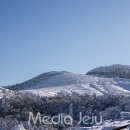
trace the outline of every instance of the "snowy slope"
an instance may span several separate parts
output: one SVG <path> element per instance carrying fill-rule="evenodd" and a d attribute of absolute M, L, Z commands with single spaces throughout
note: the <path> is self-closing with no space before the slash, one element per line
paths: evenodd
<path fill-rule="evenodd" d="M 91 70 L 87 72 L 86 76 L 87 75 L 91 75 L 101 77 L 113 78 L 116 77 L 130 79 L 130 65 L 124 65 L 117 64 L 113 65 L 107 66 L 102 66 Z"/>
<path fill-rule="evenodd" d="M 113 130 L 117 128 L 124 127 L 124 126 L 127 127 L 121 130 L 129 130 L 130 128 L 129 124 L 130 126 L 130 120 L 118 120 L 114 121 L 110 120 L 107 120 L 102 123 L 103 124 L 96 125 L 89 127 L 83 127 L 71 128 L 73 129 L 69 128 L 66 128 L 66 130 L 73 130 L 71 129 L 76 130 Z M 25 130 L 24 126 L 21 124 L 22 125 L 18 125 L 12 128 L 11 130 Z"/>
<path fill-rule="evenodd" d="M 23 92 L 28 92 L 33 93 L 39 95 L 47 96 L 62 95 L 71 95 L 88 94 L 92 95 L 93 94 L 99 95 L 110 94 L 116 95 L 121 94 L 126 95 L 130 95 L 130 80 L 126 79 L 114 78 L 105 78 L 97 77 L 89 75 L 76 74 L 68 72 L 63 71 L 59 72 L 53 71 L 54 72 L 50 72 L 39 75 L 39 76 L 20 84 L 15 85 L 11 86 L 8 86 L 9 89 L 16 90 Z"/>
<path fill-rule="evenodd" d="M 4 97 L 2 96 L 10 97 L 14 95 L 16 93 L 14 91 L 0 87 L 0 99 Z"/>
<path fill-rule="evenodd" d="M 24 126 L 21 124 L 22 125 L 18 125 L 12 128 L 11 130 L 25 130 Z"/>
<path fill-rule="evenodd" d="M 122 129 L 119 130 L 129 130 L 130 128 L 129 124 L 130 126 L 130 120 L 116 120 L 118 121 L 106 120 L 108 121 L 104 121 L 102 124 L 93 126 L 91 127 L 87 127 L 75 128 L 75 130 L 113 130 L 117 128 L 123 127 L 124 126 L 128 126 L 126 128 Z"/>

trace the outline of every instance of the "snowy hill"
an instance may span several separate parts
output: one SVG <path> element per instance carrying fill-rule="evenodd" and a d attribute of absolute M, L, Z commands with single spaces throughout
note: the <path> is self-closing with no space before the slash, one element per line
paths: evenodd
<path fill-rule="evenodd" d="M 106 66 L 99 67 L 89 71 L 86 75 L 91 75 L 101 77 L 113 78 L 116 77 L 130 79 L 130 66 L 129 65 L 125 65 L 115 64 L 116 65 Z"/>
<path fill-rule="evenodd" d="M 0 98 L 3 98 L 3 96 L 10 97 L 14 95 L 16 93 L 14 91 L 0 87 Z"/>
<path fill-rule="evenodd" d="M 12 90 L 17 90 L 21 92 L 27 92 L 39 95 L 47 96 L 62 95 L 74 95 L 87 94 L 91 95 L 94 94 L 98 95 L 111 94 L 116 95 L 120 94 L 125 95 L 130 95 L 130 81 L 129 79 L 111 78 L 105 78 L 97 77 L 89 75 L 76 74 L 64 71 L 59 72 L 55 71 L 51 71 L 53 72 L 44 73 L 32 79 L 17 85 L 10 86 L 6 87 Z"/>

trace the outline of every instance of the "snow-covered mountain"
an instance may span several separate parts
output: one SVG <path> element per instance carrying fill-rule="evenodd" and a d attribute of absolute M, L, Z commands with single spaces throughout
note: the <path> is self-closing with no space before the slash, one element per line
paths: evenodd
<path fill-rule="evenodd" d="M 27 92 L 39 95 L 47 96 L 62 95 L 73 95 L 88 94 L 90 95 L 94 94 L 99 95 L 111 94 L 116 95 L 122 94 L 123 95 L 130 95 L 130 81 L 129 79 L 113 78 L 109 78 L 99 77 L 88 75 L 76 74 L 64 71 L 59 72 L 55 71 L 51 71 L 53 72 L 44 73 L 32 79 L 17 85 L 10 86 L 6 87 L 9 88 L 11 90 L 16 90 L 22 92 Z"/>
<path fill-rule="evenodd" d="M 86 75 L 91 75 L 101 77 L 113 78 L 116 77 L 130 79 L 130 65 L 126 65 L 114 64 L 116 65 L 106 66 L 102 66 L 89 71 L 88 71 Z"/>

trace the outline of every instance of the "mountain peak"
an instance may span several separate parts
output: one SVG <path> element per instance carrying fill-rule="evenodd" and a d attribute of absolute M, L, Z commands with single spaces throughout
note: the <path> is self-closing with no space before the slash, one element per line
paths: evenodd
<path fill-rule="evenodd" d="M 125 65 L 117 64 L 113 64 L 115 65 L 106 66 L 102 66 L 91 70 L 86 73 L 86 75 L 91 75 L 100 77 L 115 78 L 115 77 L 122 78 L 130 79 L 130 65 Z"/>
<path fill-rule="evenodd" d="M 66 95 L 82 95 L 87 94 L 91 95 L 96 94 L 97 96 L 107 94 L 114 94 L 118 95 L 119 94 L 126 95 L 130 95 L 129 88 L 130 80 L 123 79 L 119 79 L 103 78 L 93 76 L 89 75 L 76 74 L 74 73 L 63 71 L 50 71 L 52 72 L 47 72 L 40 75 L 22 83 L 7 87 L 8 89 L 25 93 L 30 93 L 43 96 L 53 96 L 57 95 L 61 96 Z M 114 65 L 109 67 L 108 68 L 110 69 L 105 69 L 108 67 L 105 67 L 104 72 L 101 66 L 100 70 L 99 67 L 96 72 L 101 73 L 100 71 L 103 71 L 104 73 L 109 72 L 111 75 L 110 71 L 114 72 L 115 68 L 120 68 L 120 65 Z"/>
<path fill-rule="evenodd" d="M 49 71 L 51 72 L 46 72 L 39 75 L 33 78 L 22 83 L 16 84 L 17 85 L 8 86 L 5 88 L 9 88 L 13 90 L 25 89 L 27 86 L 29 88 L 37 84 L 40 84 L 42 82 L 43 83 L 51 79 L 52 78 L 56 77 L 57 76 L 68 74 L 71 72 L 63 71 Z"/>

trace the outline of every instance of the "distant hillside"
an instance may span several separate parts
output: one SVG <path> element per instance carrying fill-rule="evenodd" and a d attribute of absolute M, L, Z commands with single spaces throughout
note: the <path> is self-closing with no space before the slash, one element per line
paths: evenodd
<path fill-rule="evenodd" d="M 46 87 L 46 83 L 44 86 L 43 83 L 56 76 L 61 75 L 65 73 L 69 73 L 65 71 L 57 72 L 59 71 L 50 71 L 52 72 L 47 72 L 39 75 L 33 78 L 22 83 L 10 86 L 4 87 L 7 88 L 9 87 L 11 90 L 24 90 L 29 89 L 33 87 L 38 88 Z"/>
<path fill-rule="evenodd" d="M 46 96 L 53 96 L 57 95 L 61 96 L 66 95 L 83 95 L 87 94 L 88 95 L 92 95 L 94 94 L 98 96 L 101 95 L 107 95 L 105 94 L 112 95 L 130 95 L 130 80 L 126 79 L 114 79 L 97 77 L 89 75 L 76 74 L 74 73 L 64 71 L 56 72 L 58 71 L 54 71 L 50 72 L 44 73 L 34 78 L 22 83 L 15 85 L 5 87 L 11 90 L 18 91 L 26 93 L 27 92 L 32 93 L 37 95 Z"/>
<path fill-rule="evenodd" d="M 87 72 L 86 75 L 89 75 L 101 77 L 113 78 L 117 78 L 115 77 L 121 78 L 130 79 L 130 66 L 129 65 L 125 65 L 115 64 L 116 65 L 106 66 L 102 66 L 94 69 Z"/>

